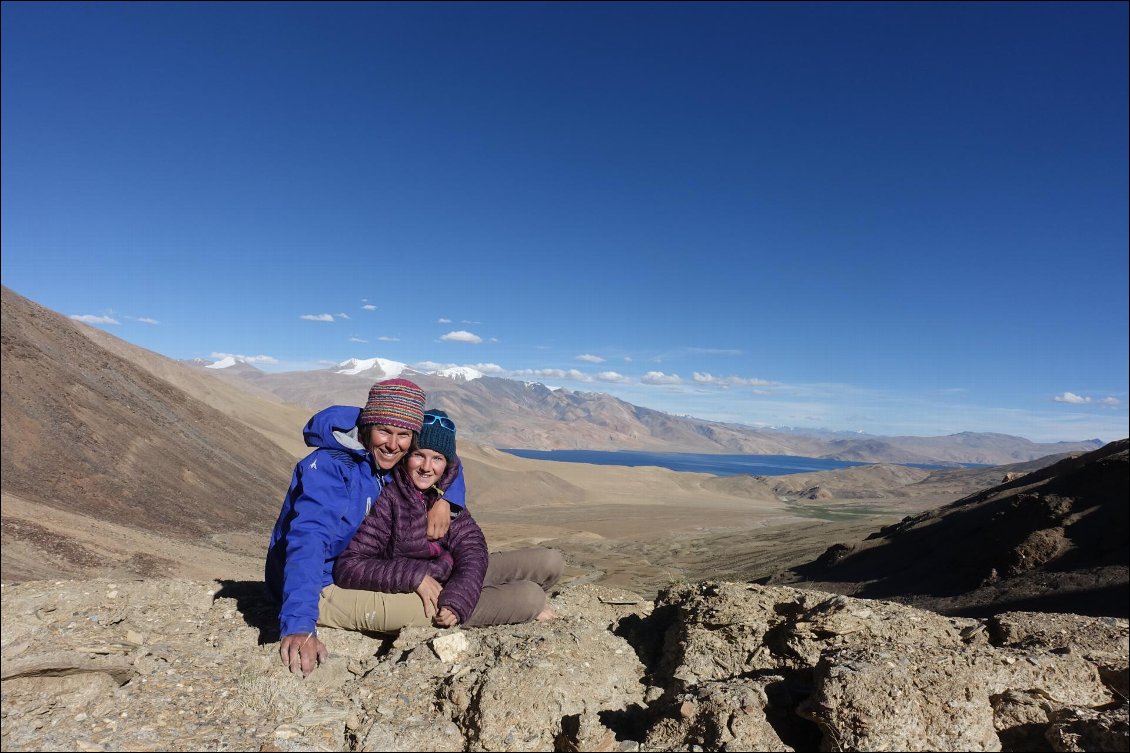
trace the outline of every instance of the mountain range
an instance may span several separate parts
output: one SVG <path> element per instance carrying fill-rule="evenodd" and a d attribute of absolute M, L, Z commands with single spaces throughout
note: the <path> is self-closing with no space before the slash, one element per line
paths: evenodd
<path fill-rule="evenodd" d="M 608 394 L 549 388 L 543 384 L 490 376 L 465 368 L 425 372 L 386 358 L 350 359 L 328 369 L 268 373 L 230 357 L 215 363 L 197 360 L 187 362 L 257 395 L 316 410 L 331 404 L 362 404 L 373 381 L 404 376 L 418 382 L 427 392 L 430 406 L 444 409 L 457 418 L 462 436 L 492 447 L 546 450 L 567 449 L 790 455 L 867 462 L 946 465 L 963 464 L 995 465 L 1028 461 L 1053 454 L 1090 451 L 1102 446 L 1100 439 L 1077 442 L 1038 443 L 1006 434 L 966 432 L 938 437 L 848 435 L 844 432 L 773 430 L 675 415 L 625 402 Z"/>

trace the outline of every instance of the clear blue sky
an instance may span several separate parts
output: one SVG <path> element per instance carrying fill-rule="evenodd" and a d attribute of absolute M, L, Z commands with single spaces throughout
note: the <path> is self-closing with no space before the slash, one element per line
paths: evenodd
<path fill-rule="evenodd" d="M 1128 435 L 1128 16 L 1126 3 L 756 4 L 4 3 L 2 25 L 2 278 L 12 290 L 68 316 L 102 318 L 101 328 L 175 359 L 242 354 L 269 371 L 318 368 L 353 357 L 465 366 L 575 389 L 609 392 L 637 404 L 715 420 L 900 434 L 1000 431 L 1041 441 L 1119 438 Z"/>

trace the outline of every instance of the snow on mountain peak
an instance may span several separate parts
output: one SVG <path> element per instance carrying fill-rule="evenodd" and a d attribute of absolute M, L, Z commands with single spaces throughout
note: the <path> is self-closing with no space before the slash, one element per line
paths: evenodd
<path fill-rule="evenodd" d="M 436 376 L 441 376 L 452 379 L 456 381 L 471 381 L 483 377 L 484 373 L 468 366 L 459 366 L 441 369 L 434 372 Z"/>
<path fill-rule="evenodd" d="M 237 359 L 231 356 L 226 356 L 220 360 L 205 366 L 205 368 L 216 369 L 222 369 L 232 367 L 238 363 Z"/>
<path fill-rule="evenodd" d="M 376 367 L 388 378 L 398 378 L 408 366 L 403 363 L 377 357 L 369 359 L 349 359 L 338 364 L 335 373 L 353 375 L 368 371 Z"/>
<path fill-rule="evenodd" d="M 412 366 L 399 362 L 377 357 L 378 358 L 360 359 L 352 358 L 338 364 L 334 370 L 337 374 L 356 375 L 378 368 L 385 378 L 396 378 L 418 374 L 436 375 L 461 382 L 467 382 L 484 377 L 484 373 L 472 367 L 466 366 L 449 366 L 441 368 L 434 368 L 441 365 L 426 362 Z"/>

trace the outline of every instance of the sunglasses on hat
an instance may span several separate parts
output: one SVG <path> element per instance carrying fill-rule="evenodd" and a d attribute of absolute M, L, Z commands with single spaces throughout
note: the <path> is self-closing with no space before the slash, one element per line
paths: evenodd
<path fill-rule="evenodd" d="M 441 427 L 454 433 L 456 429 L 454 422 L 445 417 L 428 414 L 423 417 L 423 425 L 429 425 L 438 423 Z"/>

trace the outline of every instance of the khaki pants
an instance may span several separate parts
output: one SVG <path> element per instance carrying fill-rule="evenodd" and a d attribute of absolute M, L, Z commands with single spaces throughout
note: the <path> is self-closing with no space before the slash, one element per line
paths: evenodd
<path fill-rule="evenodd" d="M 546 593 L 559 580 L 564 568 L 564 559 L 558 551 L 540 547 L 491 554 L 482 590 L 476 610 L 463 626 L 468 627 L 525 622 L 534 619 L 545 607 Z M 407 626 L 427 626 L 433 624 L 425 614 L 422 601 L 416 593 L 388 593 L 340 588 L 330 584 L 320 592 L 318 625 L 336 628 L 380 633 L 395 632 Z"/>

